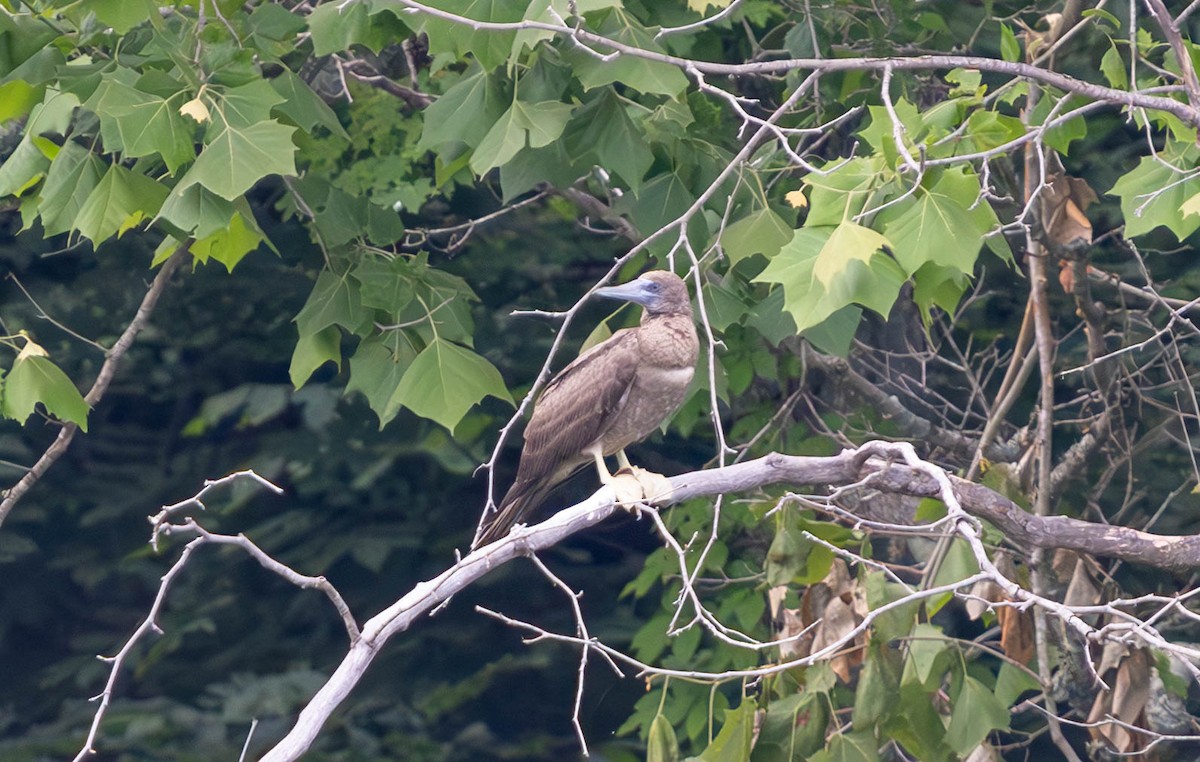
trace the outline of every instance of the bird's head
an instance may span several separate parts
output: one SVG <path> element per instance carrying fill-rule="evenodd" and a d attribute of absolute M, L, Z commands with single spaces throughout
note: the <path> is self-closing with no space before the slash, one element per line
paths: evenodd
<path fill-rule="evenodd" d="M 635 280 L 621 285 L 596 289 L 594 293 L 602 297 L 630 301 L 640 305 L 650 314 L 690 314 L 691 308 L 687 288 L 683 280 L 672 272 L 661 270 L 656 270 L 645 273 Z"/>

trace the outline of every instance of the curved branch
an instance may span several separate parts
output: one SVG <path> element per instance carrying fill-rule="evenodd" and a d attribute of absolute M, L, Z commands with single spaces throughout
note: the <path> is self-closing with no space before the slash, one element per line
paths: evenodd
<path fill-rule="evenodd" d="M 780 75 L 796 71 L 831 72 L 853 70 L 876 71 L 972 69 L 1019 77 L 1095 100 L 1101 100 L 1129 107 L 1141 107 L 1171 113 L 1190 125 L 1200 128 L 1200 111 L 1181 101 L 1098 85 L 1030 64 L 1004 61 L 980 56 L 928 55 L 904 57 L 852 58 L 798 58 L 737 64 L 729 64 L 697 61 L 644 49 L 579 28 L 530 20 L 515 22 L 484 22 L 438 9 L 410 0 L 394 0 L 399 14 L 423 14 L 464 25 L 476 30 L 501 31 L 537 30 L 572 38 L 604 48 L 616 55 L 626 55 L 676 66 L 682 69 L 723 76 Z M 342 7 L 355 0 L 343 0 Z"/>
<path fill-rule="evenodd" d="M 299 758 L 314 741 L 324 723 L 360 681 L 371 662 L 390 637 L 409 628 L 421 616 L 494 569 L 514 559 L 548 547 L 585 528 L 596 525 L 618 511 L 611 488 L 603 487 L 589 498 L 558 513 L 542 523 L 528 527 L 519 525 L 505 538 L 468 555 L 437 576 L 419 584 L 385 610 L 364 623 L 359 641 L 354 642 L 340 665 L 302 711 L 291 731 L 263 757 L 261 762 L 283 762 Z M 774 484 L 823 487 L 858 484 L 877 490 L 921 497 L 940 497 L 943 488 L 927 463 L 920 469 L 893 462 L 895 444 L 872 442 L 829 458 L 771 454 L 758 459 L 725 467 L 688 473 L 670 478 L 671 495 L 659 504 L 668 505 L 694 498 L 747 491 Z M 984 486 L 945 475 L 964 511 L 994 523 L 1012 543 L 1027 547 L 1064 548 L 1131 561 L 1171 571 L 1182 571 L 1200 566 L 1200 536 L 1181 537 L 1165 536 L 1062 517 L 1041 517 L 1029 514 L 1011 501 Z"/>

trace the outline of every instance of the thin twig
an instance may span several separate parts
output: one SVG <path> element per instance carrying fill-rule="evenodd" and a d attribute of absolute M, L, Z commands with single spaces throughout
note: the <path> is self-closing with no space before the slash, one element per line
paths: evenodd
<path fill-rule="evenodd" d="M 106 392 L 122 360 L 137 336 L 147 323 L 163 291 L 173 275 L 188 257 L 191 244 L 190 240 L 181 245 L 173 255 L 163 264 L 146 293 L 134 317 L 111 348 L 107 350 L 107 355 L 92 386 L 83 399 L 93 409 Z M 69 422 L 64 424 L 53 442 L 13 487 L 8 490 L 0 504 L 0 526 L 15 506 L 67 450 L 78 428 L 77 424 Z"/>

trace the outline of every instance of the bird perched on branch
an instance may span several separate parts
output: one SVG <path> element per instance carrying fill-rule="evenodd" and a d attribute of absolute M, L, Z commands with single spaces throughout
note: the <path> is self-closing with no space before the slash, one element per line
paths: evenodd
<path fill-rule="evenodd" d="M 681 405 L 696 368 L 698 342 L 686 285 L 681 278 L 668 271 L 651 271 L 628 283 L 595 290 L 596 295 L 638 303 L 644 310 L 639 327 L 620 330 L 576 359 L 553 378 L 538 399 L 528 425 L 516 479 L 493 514 L 485 516 L 472 548 L 484 546 L 504 537 L 516 523 L 530 516 L 551 490 L 589 462 L 595 463 L 602 483 L 614 486 L 622 503 L 657 496 L 663 489 L 665 478 L 631 466 L 622 449 L 645 438 Z M 610 474 L 602 458 L 616 454 L 620 468 L 616 477 Z"/>

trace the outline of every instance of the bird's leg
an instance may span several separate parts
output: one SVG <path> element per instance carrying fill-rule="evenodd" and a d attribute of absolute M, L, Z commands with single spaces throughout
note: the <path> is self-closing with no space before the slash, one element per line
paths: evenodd
<path fill-rule="evenodd" d="M 624 472 L 633 473 L 634 468 L 630 463 L 626 454 L 622 448 L 616 452 L 616 458 L 618 462 L 618 474 Z"/>

